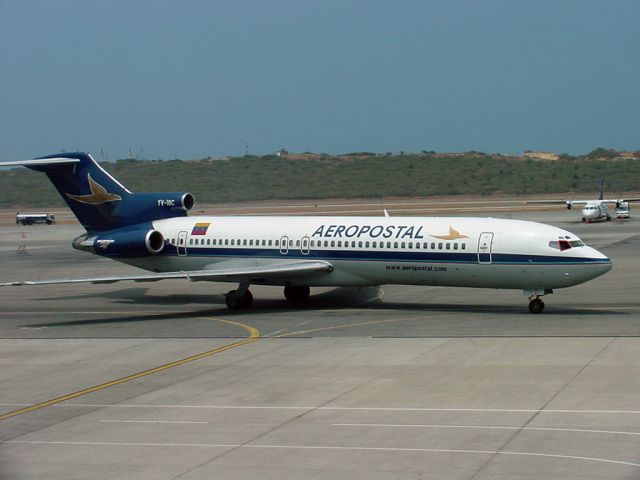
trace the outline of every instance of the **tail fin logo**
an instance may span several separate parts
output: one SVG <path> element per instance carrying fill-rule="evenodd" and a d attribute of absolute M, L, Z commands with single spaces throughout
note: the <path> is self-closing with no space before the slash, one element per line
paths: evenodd
<path fill-rule="evenodd" d="M 108 193 L 106 189 L 91 178 L 91 174 L 88 174 L 88 181 L 91 194 L 85 195 L 74 195 L 66 193 L 67 196 L 72 199 L 81 203 L 92 205 L 100 205 L 107 202 L 117 201 L 121 200 L 121 196 L 116 194 Z"/>

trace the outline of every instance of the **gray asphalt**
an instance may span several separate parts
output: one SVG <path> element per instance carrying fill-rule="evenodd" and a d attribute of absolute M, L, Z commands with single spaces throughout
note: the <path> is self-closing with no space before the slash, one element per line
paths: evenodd
<path fill-rule="evenodd" d="M 517 291 L 392 286 L 358 289 L 317 289 L 306 308 L 290 308 L 279 288 L 253 287 L 254 309 L 242 313 L 228 312 L 222 295 L 231 285 L 166 281 L 160 283 L 0 288 L 0 414 L 20 413 L 0 421 L 0 479 L 80 478 L 84 479 L 307 478 L 435 478 L 439 479 L 640 478 L 640 219 L 581 226 L 572 211 L 503 213 L 513 218 L 540 220 L 573 231 L 614 260 L 613 270 L 597 280 L 547 296 L 543 315 L 528 314 L 526 297 Z M 70 240 L 82 230 L 73 226 L 0 227 L 0 281 L 132 273 L 132 268 L 71 249 Z M 24 244 L 27 254 L 15 253 Z"/>

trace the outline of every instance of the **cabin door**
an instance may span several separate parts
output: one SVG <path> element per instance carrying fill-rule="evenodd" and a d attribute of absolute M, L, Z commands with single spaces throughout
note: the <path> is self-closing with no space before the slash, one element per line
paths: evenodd
<path fill-rule="evenodd" d="M 289 246 L 289 240 L 288 236 L 282 236 L 280 240 L 280 253 L 285 256 L 288 252 Z"/>
<path fill-rule="evenodd" d="M 178 256 L 186 256 L 187 254 L 187 238 L 188 232 L 186 231 L 180 231 L 178 235 L 177 248 L 177 252 Z"/>
<path fill-rule="evenodd" d="M 305 235 L 302 239 L 301 246 L 301 253 L 304 255 L 309 255 L 310 237 Z"/>
<path fill-rule="evenodd" d="M 482 232 L 479 238 L 478 247 L 478 263 L 483 264 L 492 264 L 492 243 L 494 234 L 491 232 Z"/>

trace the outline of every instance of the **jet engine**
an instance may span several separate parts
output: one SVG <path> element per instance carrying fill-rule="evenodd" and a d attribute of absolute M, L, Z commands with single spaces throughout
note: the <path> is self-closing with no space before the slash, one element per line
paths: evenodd
<path fill-rule="evenodd" d="M 149 224 L 146 228 L 123 228 L 101 232 L 97 234 L 86 234 L 75 239 L 73 243 L 74 248 L 91 252 L 102 256 L 131 258 L 158 254 L 162 251 L 165 245 L 165 240 L 163 235 L 160 231 L 153 229 Z"/>

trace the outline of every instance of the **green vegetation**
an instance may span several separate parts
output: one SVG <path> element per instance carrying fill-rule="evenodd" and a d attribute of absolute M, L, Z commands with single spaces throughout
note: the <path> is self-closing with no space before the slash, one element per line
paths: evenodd
<path fill-rule="evenodd" d="M 597 184 L 593 182 L 600 178 L 619 180 L 609 188 L 612 196 L 624 191 L 640 191 L 640 159 L 612 157 L 611 150 L 598 149 L 582 157 L 563 155 L 557 161 L 542 161 L 473 152 L 457 155 L 438 154 L 430 151 L 420 154 L 376 155 L 366 152 L 350 155 L 298 159 L 273 156 L 246 156 L 227 160 L 153 161 L 120 160 L 114 163 L 103 163 L 104 167 L 132 191 L 188 191 L 193 193 L 200 204 L 275 199 L 368 198 L 389 196 L 482 195 L 501 193 L 513 195 L 568 192 L 597 193 Z M 0 171 L 0 207 L 25 207 L 60 206 L 63 202 L 45 175 L 22 168 Z"/>

